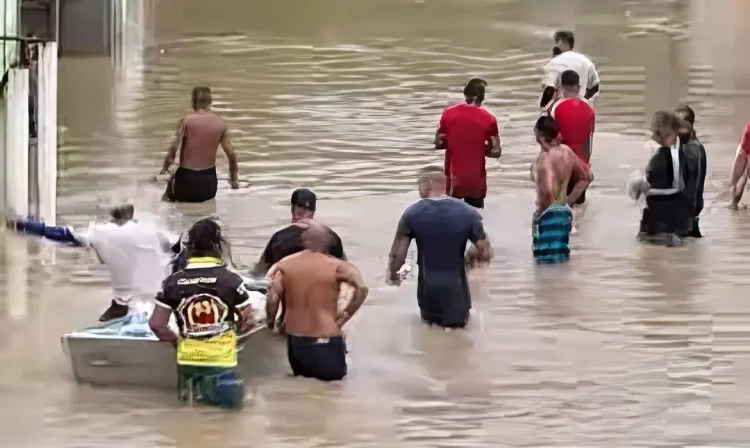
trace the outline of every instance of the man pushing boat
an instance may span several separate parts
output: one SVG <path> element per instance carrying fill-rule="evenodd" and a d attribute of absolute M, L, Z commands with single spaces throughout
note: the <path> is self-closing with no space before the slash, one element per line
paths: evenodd
<path fill-rule="evenodd" d="M 98 257 L 108 270 L 113 291 L 113 296 L 110 307 L 98 318 L 103 322 L 125 317 L 129 311 L 128 302 L 137 297 L 152 298 L 160 289 L 161 282 L 171 272 L 170 263 L 175 254 L 179 251 L 178 236 L 158 228 L 155 224 L 134 219 L 134 207 L 131 203 L 114 206 L 110 211 L 111 221 L 106 223 L 91 223 L 85 231 L 77 231 L 67 226 L 47 226 L 42 222 L 29 218 L 19 219 L 8 222 L 8 227 L 17 231 L 36 235 L 58 242 L 94 249 Z"/>
<path fill-rule="evenodd" d="M 242 379 L 236 371 L 238 335 L 244 334 L 254 326 L 252 302 L 243 278 L 229 269 L 223 258 L 225 243 L 218 223 L 214 219 L 205 218 L 195 223 L 188 232 L 186 247 L 188 259 L 185 268 L 174 273 L 164 280 L 162 291 L 158 294 L 155 308 L 148 324 L 159 339 L 174 344 L 177 350 L 178 378 L 178 394 L 183 401 L 196 401 L 212 405 L 235 408 L 243 406 L 244 392 Z M 169 319 L 174 312 L 179 328 L 179 334 L 173 333 L 169 326 Z"/>
<path fill-rule="evenodd" d="M 305 250 L 286 257 L 271 267 L 267 276 L 272 282 L 266 309 L 267 325 L 271 330 L 275 327 L 280 304 L 284 304 L 285 314 L 284 323 L 287 341 L 288 360 L 294 375 L 314 378 L 324 381 L 340 380 L 347 374 L 346 347 L 341 329 L 362 305 L 369 291 L 358 269 L 352 264 L 329 255 L 334 238 L 328 228 L 312 220 L 305 220 L 299 223 L 303 228 L 302 239 Z M 349 284 L 353 289 L 351 299 L 343 310 L 338 309 L 339 295 L 341 284 Z"/>

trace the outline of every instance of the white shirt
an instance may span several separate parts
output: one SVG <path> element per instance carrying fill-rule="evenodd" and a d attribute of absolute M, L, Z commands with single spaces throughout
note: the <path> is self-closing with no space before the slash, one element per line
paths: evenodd
<path fill-rule="evenodd" d="M 542 81 L 543 86 L 548 87 L 556 87 L 558 81 L 561 74 L 567 70 L 574 70 L 579 76 L 581 86 L 580 97 L 584 98 L 586 90 L 590 89 L 600 83 L 599 75 L 593 62 L 586 56 L 573 50 L 569 50 L 551 59 L 544 67 L 544 77 Z"/>
<path fill-rule="evenodd" d="M 178 241 L 178 237 L 160 229 L 154 224 L 147 222 L 130 221 L 121 226 L 113 223 L 99 224 L 93 222 L 85 232 L 75 233 L 80 243 L 93 248 L 109 272 L 115 298 L 125 298 L 137 296 L 152 296 L 161 290 L 161 283 L 170 274 L 171 248 Z"/>

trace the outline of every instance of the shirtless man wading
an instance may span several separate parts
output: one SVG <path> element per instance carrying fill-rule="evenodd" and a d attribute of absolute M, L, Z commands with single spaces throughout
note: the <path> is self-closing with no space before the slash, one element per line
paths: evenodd
<path fill-rule="evenodd" d="M 178 167 L 168 184 L 164 197 L 169 201 L 199 203 L 214 199 L 217 191 L 217 180 L 216 163 L 217 150 L 220 145 L 225 153 L 229 162 L 230 180 L 232 189 L 238 189 L 238 159 L 229 140 L 227 126 L 224 121 L 211 111 L 212 98 L 210 89 L 206 87 L 195 87 L 192 92 L 192 107 L 194 111 L 186 116 L 180 121 L 177 133 L 165 159 L 160 175 L 166 174 L 177 155 L 178 148 L 181 148 Z"/>
<path fill-rule="evenodd" d="M 274 328 L 280 303 L 284 304 L 288 359 L 294 375 L 314 378 L 324 381 L 340 380 L 347 374 L 346 349 L 341 329 L 362 304 L 369 292 L 358 269 L 350 263 L 327 255 L 333 242 L 330 231 L 320 223 L 310 220 L 298 224 L 307 225 L 302 237 L 305 250 L 284 258 L 270 269 L 268 275 L 272 283 L 267 304 L 267 324 L 270 329 Z M 347 283 L 354 288 L 353 296 L 344 310 L 338 311 L 338 300 L 341 283 Z"/>
<path fill-rule="evenodd" d="M 537 197 L 533 223 L 533 255 L 537 263 L 554 263 L 567 261 L 569 257 L 569 234 L 572 228 L 572 213 L 569 206 L 576 201 L 592 180 L 591 172 L 568 146 L 560 144 L 560 135 L 554 120 L 550 117 L 543 116 L 538 119 L 535 128 L 536 138 L 541 147 L 541 152 L 532 170 L 532 177 L 536 184 Z M 574 183 L 571 193 L 567 195 L 568 185 Z"/>

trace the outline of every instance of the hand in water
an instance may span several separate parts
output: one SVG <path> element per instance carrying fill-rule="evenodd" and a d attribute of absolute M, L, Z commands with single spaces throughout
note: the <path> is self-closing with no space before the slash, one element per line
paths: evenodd
<path fill-rule="evenodd" d="M 276 321 L 275 327 L 276 331 L 280 334 L 285 334 L 285 324 L 284 320 L 280 316 Z"/>
<path fill-rule="evenodd" d="M 24 223 L 30 221 L 28 220 L 33 220 L 33 217 L 29 216 L 29 217 L 25 219 L 17 216 L 18 217 L 10 217 L 6 219 L 5 223 L 8 229 L 15 230 L 13 231 L 19 230 L 17 226 L 19 223 L 24 224 Z"/>
<path fill-rule="evenodd" d="M 236 181 L 230 181 L 231 188 L 236 190 L 240 188 L 240 185 L 238 180 L 234 180 Z"/>
<path fill-rule="evenodd" d="M 438 149 L 446 149 L 446 134 L 440 134 L 436 140 L 435 143 L 435 148 Z"/>
<path fill-rule="evenodd" d="M 484 263 L 479 260 L 479 253 L 478 249 L 473 245 L 465 254 L 464 258 L 465 262 L 465 266 L 467 270 L 471 270 L 485 265 L 488 263 Z"/>
<path fill-rule="evenodd" d="M 388 285 L 395 286 L 400 286 L 402 281 L 401 277 L 396 273 L 389 273 L 386 278 L 386 282 Z"/>

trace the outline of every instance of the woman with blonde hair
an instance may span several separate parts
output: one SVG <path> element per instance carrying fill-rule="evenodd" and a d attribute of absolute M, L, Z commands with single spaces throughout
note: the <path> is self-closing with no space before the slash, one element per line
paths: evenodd
<path fill-rule="evenodd" d="M 654 116 L 651 124 L 652 140 L 657 148 L 646 167 L 644 188 L 646 197 L 646 204 L 641 221 L 639 239 L 651 242 L 663 243 L 669 246 L 682 245 L 682 238 L 691 234 L 693 219 L 693 205 L 685 193 L 685 186 L 687 179 L 686 159 L 683 146 L 679 142 L 679 133 L 683 125 L 682 120 L 672 111 L 657 111 Z"/>

